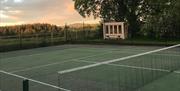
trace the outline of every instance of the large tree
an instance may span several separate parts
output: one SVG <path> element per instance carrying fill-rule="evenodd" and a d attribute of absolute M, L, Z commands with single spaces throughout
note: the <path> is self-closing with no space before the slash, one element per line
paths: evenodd
<path fill-rule="evenodd" d="M 154 17 L 159 18 L 156 16 L 158 16 L 163 13 L 165 8 L 167 8 L 167 6 L 171 6 L 171 3 L 177 1 L 175 0 L 73 0 L 75 3 L 75 9 L 84 17 L 86 17 L 92 15 L 96 18 L 97 17 L 99 17 L 103 19 L 103 21 L 125 21 L 129 23 L 129 31 L 132 36 L 132 37 L 138 34 L 136 33 L 140 30 L 141 24 L 147 23 L 150 18 L 151 20 L 153 16 Z"/>
<path fill-rule="evenodd" d="M 92 15 L 94 15 L 95 18 L 98 17 L 102 18 L 104 22 L 105 21 L 127 21 L 130 25 L 129 30 L 131 30 L 130 32 L 135 35 L 139 29 L 140 27 L 140 22 L 139 13 L 141 12 L 137 12 L 138 7 L 140 3 L 143 0 L 72 0 L 75 1 L 75 9 L 84 17 Z"/>

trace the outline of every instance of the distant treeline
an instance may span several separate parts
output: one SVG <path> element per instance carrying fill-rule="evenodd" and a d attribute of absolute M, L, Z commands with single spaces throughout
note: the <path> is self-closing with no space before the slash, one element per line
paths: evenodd
<path fill-rule="evenodd" d="M 79 31 L 88 30 L 86 31 L 91 30 L 97 30 L 97 27 L 98 25 L 85 24 L 83 27 L 83 24 L 77 23 L 79 24 L 74 24 L 67 26 L 67 24 L 65 28 L 65 26 L 60 26 L 48 24 L 44 24 L 38 23 L 36 24 L 28 24 L 20 25 L 8 26 L 4 26 L 0 27 L 0 36 L 10 36 L 17 35 L 22 34 L 20 35 L 33 34 L 37 34 L 50 33 L 54 32 L 52 33 L 64 33 L 64 30 Z"/>
<path fill-rule="evenodd" d="M 21 33 L 22 35 L 24 34 L 28 34 L 43 33 L 48 33 L 53 31 L 54 32 L 58 32 L 62 31 L 62 27 L 57 26 L 55 25 L 47 24 L 43 24 L 37 23 L 39 24 L 30 24 L 20 25 L 10 26 L 6 26 L 0 27 L 0 34 L 1 36 L 5 36 L 16 35 Z"/>

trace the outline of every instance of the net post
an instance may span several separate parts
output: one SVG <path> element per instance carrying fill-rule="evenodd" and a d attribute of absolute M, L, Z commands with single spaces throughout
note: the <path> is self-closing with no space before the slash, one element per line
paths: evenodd
<path fill-rule="evenodd" d="M 60 84 L 61 79 L 60 81 L 61 77 L 61 73 L 59 71 L 58 73 L 58 87 L 61 87 L 61 82 Z M 58 91 L 61 91 L 59 88 Z"/>
<path fill-rule="evenodd" d="M 29 91 L 29 80 L 25 79 L 24 81 L 23 79 L 23 91 Z"/>

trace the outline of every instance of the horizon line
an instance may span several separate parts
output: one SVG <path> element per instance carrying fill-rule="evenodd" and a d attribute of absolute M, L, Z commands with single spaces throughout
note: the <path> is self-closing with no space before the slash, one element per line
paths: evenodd
<path fill-rule="evenodd" d="M 99 24 L 100 22 L 101 21 L 97 22 L 93 22 L 89 23 L 91 22 L 87 22 L 81 21 L 83 22 L 76 22 L 68 23 L 60 24 L 56 24 L 44 22 L 31 23 L 27 23 L 15 24 L 3 24 L 3 26 L 0 22 L 0 27 L 5 27 L 16 26 L 27 25 L 40 24 L 48 24 L 58 26 L 70 25 L 75 24 L 79 24 L 77 23 L 81 24 L 85 23 L 83 24 Z"/>

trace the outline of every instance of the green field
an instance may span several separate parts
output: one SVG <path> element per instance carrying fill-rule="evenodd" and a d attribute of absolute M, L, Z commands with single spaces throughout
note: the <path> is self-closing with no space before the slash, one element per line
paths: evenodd
<path fill-rule="evenodd" d="M 68 70 L 104 62 L 122 58 L 159 49 L 164 47 L 146 46 L 131 46 L 109 45 L 62 45 L 60 46 L 49 47 L 41 48 L 9 52 L 1 53 L 1 59 L 0 63 L 1 71 L 0 70 L 1 80 L 0 91 L 22 91 L 22 85 L 23 77 L 30 79 L 30 91 L 93 91 L 180 91 L 179 83 L 180 85 L 180 74 L 178 70 L 180 69 L 180 47 L 170 49 L 150 54 L 128 59 L 106 64 L 101 65 L 94 67 L 86 69 L 69 72 L 61 74 L 57 72 L 67 71 Z M 61 88 L 68 89 L 66 90 L 58 89 L 58 87 Z"/>

